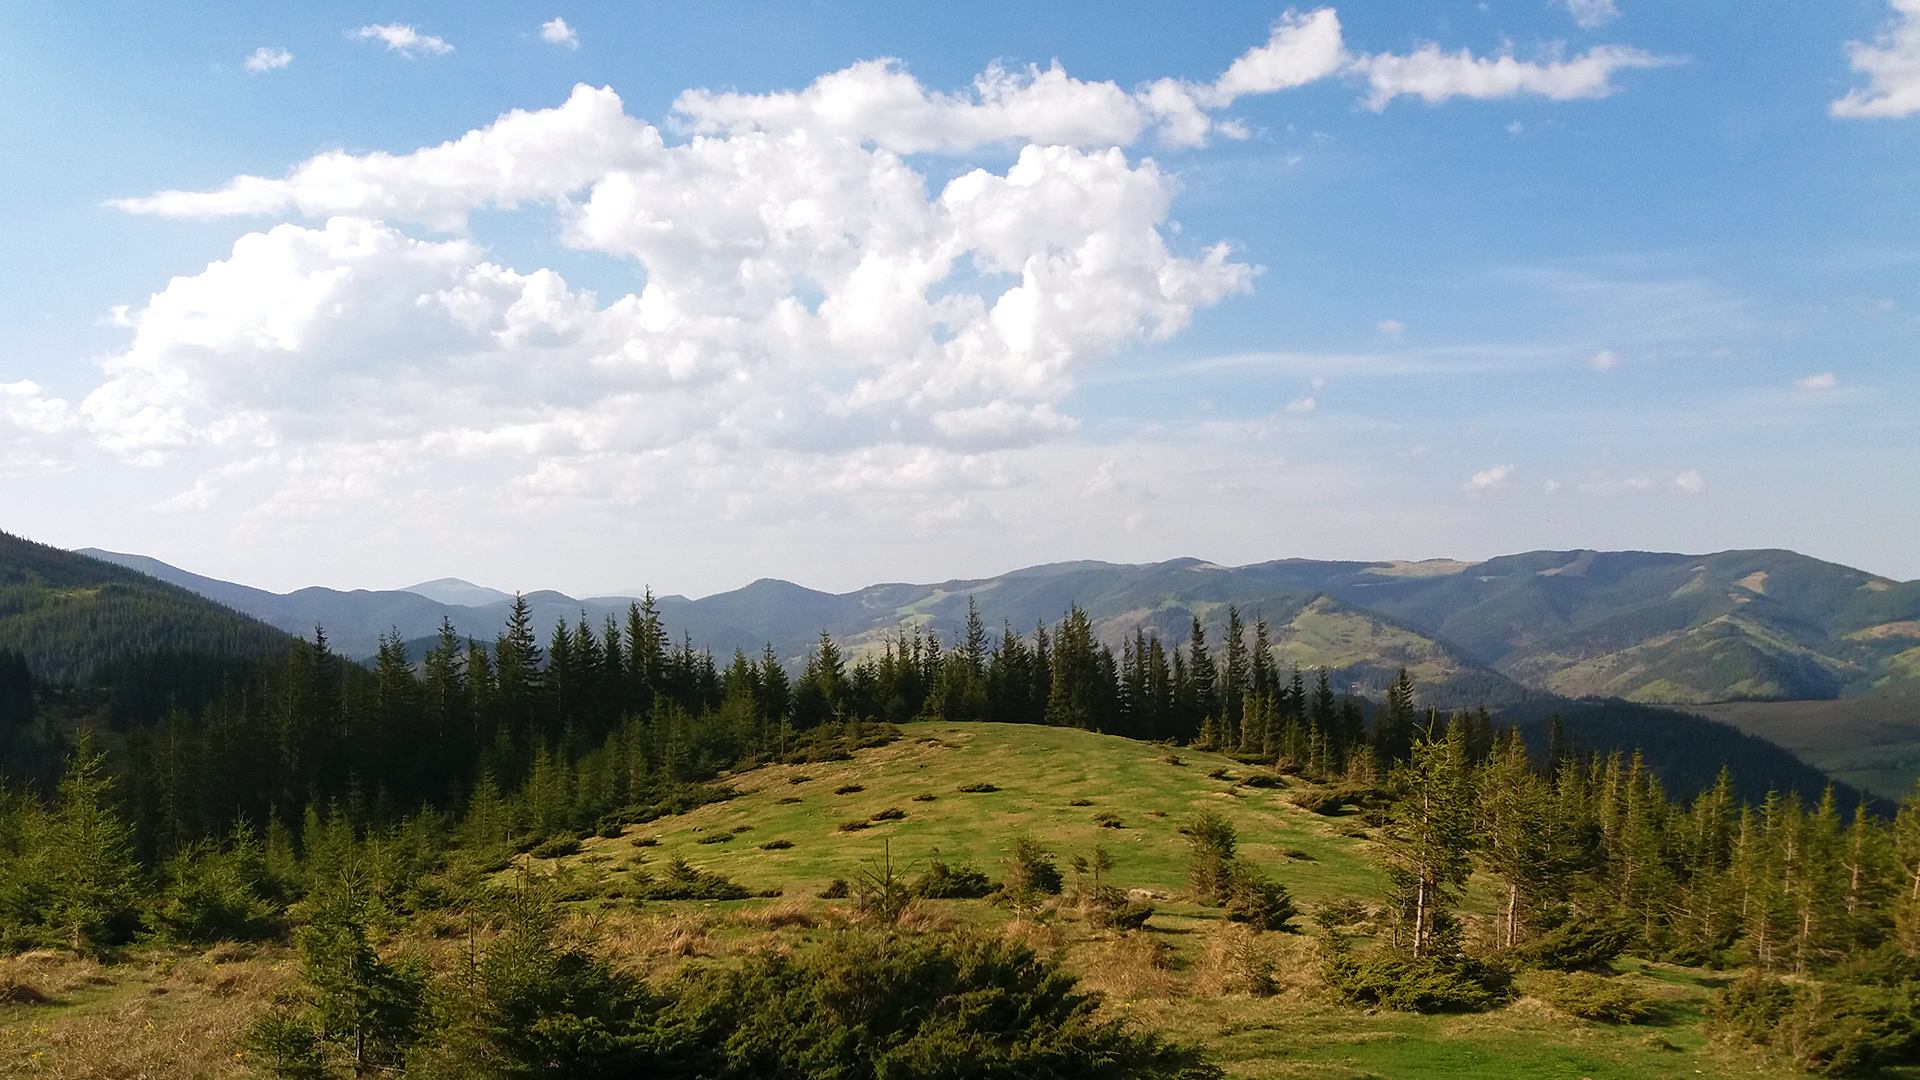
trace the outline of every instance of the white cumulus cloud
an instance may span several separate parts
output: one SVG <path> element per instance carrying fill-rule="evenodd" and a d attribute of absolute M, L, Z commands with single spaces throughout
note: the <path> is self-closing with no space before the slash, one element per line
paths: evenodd
<path fill-rule="evenodd" d="M 383 25 L 368 25 L 349 32 L 349 36 L 362 40 L 377 40 L 391 50 L 410 58 L 419 52 L 441 55 L 453 52 L 453 46 L 437 36 L 421 34 L 413 26 L 396 23 Z"/>
<path fill-rule="evenodd" d="M 1896 18 L 1873 43 L 1851 42 L 1848 46 L 1849 60 L 1854 70 L 1868 76 L 1868 87 L 1857 88 L 1830 104 L 1831 115 L 1844 118 L 1895 118 L 1908 116 L 1920 110 L 1920 0 L 1889 0 Z"/>
<path fill-rule="evenodd" d="M 1794 380 L 1795 390 L 1817 393 L 1834 389 L 1838 382 L 1836 375 L 1830 371 Z"/>
<path fill-rule="evenodd" d="M 261 73 L 284 68 L 291 64 L 294 56 L 286 49 L 261 46 L 245 59 L 244 66 L 247 71 Z"/>
<path fill-rule="evenodd" d="M 1612 351 L 1603 349 L 1594 353 L 1589 360 L 1589 366 L 1594 370 L 1604 372 L 1611 371 L 1619 365 L 1619 357 Z"/>
<path fill-rule="evenodd" d="M 578 49 L 579 39 L 576 30 L 567 24 L 563 18 L 557 16 L 541 25 L 541 37 L 543 41 L 553 44 L 562 45 L 570 49 Z"/>
<path fill-rule="evenodd" d="M 1697 470 L 1689 469 L 1677 474 L 1671 481 L 1673 488 L 1680 493 L 1689 495 L 1698 494 L 1705 490 L 1705 482 L 1701 474 Z"/>
<path fill-rule="evenodd" d="M 1492 466 L 1473 475 L 1463 486 L 1463 490 L 1470 492 L 1486 491 L 1505 486 L 1516 470 L 1515 463 L 1505 463 Z"/>
<path fill-rule="evenodd" d="M 1237 99 L 1331 77 L 1380 78 L 1346 52 L 1332 9 L 1288 16 L 1210 85 L 1162 79 L 1133 89 L 1072 78 L 1060 67 L 988 70 L 962 91 L 933 91 L 884 58 L 825 74 L 801 89 L 756 95 L 688 90 L 662 126 L 629 116 L 612 88 L 579 86 L 556 107 L 507 112 L 490 125 L 409 153 L 320 153 L 280 177 L 240 176 L 214 191 L 165 191 L 112 204 L 128 212 L 185 218 L 268 217 L 219 260 L 173 281 L 123 316 L 132 341 L 103 360 L 103 380 L 74 407 L 22 391 L 8 411 L 139 465 L 187 461 L 196 477 L 166 504 L 182 513 L 244 503 L 241 528 L 323 520 L 345 508 L 457 515 L 496 496 L 520 506 L 646 506 L 700 520 L 773 521 L 831 512 L 818 499 L 864 504 L 888 521 L 984 521 L 984 494 L 1039 483 L 1021 462 L 1079 453 L 1066 403 L 1082 373 L 1122 350 L 1176 336 L 1203 309 L 1250 288 L 1257 272 L 1226 245 L 1177 238 L 1169 220 L 1178 180 L 1129 148 L 1144 139 L 1191 146 L 1227 129 L 1212 114 Z M 550 207 L 561 243 L 630 265 L 632 291 L 588 293 L 550 269 L 507 267 L 462 234 L 473 211 Z M 954 171 L 909 155 L 962 154 L 991 143 L 1016 149 L 1005 165 Z M 398 24 L 354 33 L 407 53 L 446 51 L 445 43 Z M 1504 484 L 1510 463 L 1475 476 L 1472 491 Z"/>

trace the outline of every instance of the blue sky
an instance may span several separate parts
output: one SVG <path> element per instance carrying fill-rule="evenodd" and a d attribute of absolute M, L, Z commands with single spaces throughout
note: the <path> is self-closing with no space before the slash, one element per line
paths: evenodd
<path fill-rule="evenodd" d="M 1529 548 L 1790 548 L 1900 578 L 1920 577 L 1920 383 L 1914 367 L 1920 317 L 1920 0 L 1777 5 L 1536 0 L 1302 8 L 1267 5 L 694 5 L 80 5 L 0 12 L 0 137 L 12 151 L 0 203 L 0 527 L 55 544 L 123 549 L 266 587 L 392 587 L 447 573 L 502 587 L 710 592 L 771 574 L 821 588 L 981 575 L 1055 559 L 1475 558 Z"/>

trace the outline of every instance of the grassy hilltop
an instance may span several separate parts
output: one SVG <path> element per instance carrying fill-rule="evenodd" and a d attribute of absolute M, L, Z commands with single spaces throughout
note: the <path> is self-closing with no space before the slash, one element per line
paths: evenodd
<path fill-rule="evenodd" d="M 524 855 L 497 880 L 508 888 L 523 874 L 556 875 L 566 884 L 573 926 L 619 966 L 656 975 L 687 963 L 727 963 L 754 952 L 815 949 L 854 915 L 848 902 L 817 897 L 834 880 L 876 870 L 889 850 L 896 870 L 911 878 L 933 859 L 970 864 L 997 878 L 1013 838 L 1024 833 L 1051 849 L 1062 868 L 1100 843 L 1114 854 L 1108 883 L 1150 893 L 1156 910 L 1142 933 L 1095 929 L 1064 899 L 1022 916 L 979 900 L 918 901 L 901 924 L 913 932 L 963 926 L 1020 937 L 1107 994 L 1107 1011 L 1206 1048 L 1232 1077 L 1378 1078 L 1594 1078 L 1793 1075 L 1708 1043 L 1699 1030 L 1701 1005 L 1723 974 L 1626 962 L 1620 979 L 1661 1001 L 1652 1022 L 1623 1027 L 1576 1020 L 1529 996 L 1491 1014 L 1438 1018 L 1343 1006 L 1318 981 L 1319 927 L 1303 916 L 1300 933 L 1254 934 L 1185 899 L 1187 847 L 1178 825 L 1196 809 L 1212 806 L 1239 828 L 1242 855 L 1285 883 L 1306 912 L 1345 897 L 1374 902 L 1382 880 L 1371 859 L 1371 831 L 1354 816 L 1317 816 L 1291 804 L 1303 782 L 1261 788 L 1239 782 L 1261 771 L 1225 757 L 1060 728 L 974 723 L 906 725 L 900 741 L 835 762 L 762 767 L 728 778 L 738 797 L 583 842 L 578 852 L 553 860 Z M 236 1039 L 292 979 L 295 966 L 287 949 L 221 946 L 207 952 L 137 951 L 109 968 L 41 952 L 0 963 L 0 1075 L 153 1078 L 251 1075 Z M 778 897 L 719 902 L 636 902 L 621 897 L 620 880 L 658 870 L 676 857 Z M 417 926 L 402 946 L 427 952 L 449 971 L 460 963 L 473 925 L 449 916 Z M 1276 994 L 1249 994 L 1247 972 L 1270 967 Z M 990 780 L 995 791 L 961 791 Z M 892 808 L 904 818 L 875 820 Z"/>

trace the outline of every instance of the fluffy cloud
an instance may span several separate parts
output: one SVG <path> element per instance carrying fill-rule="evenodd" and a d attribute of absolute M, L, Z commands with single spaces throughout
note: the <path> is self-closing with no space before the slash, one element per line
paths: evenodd
<path fill-rule="evenodd" d="M 1441 64 L 1508 72 L 1464 89 L 1435 90 L 1378 57 L 1351 57 L 1331 8 L 1285 18 L 1211 84 L 1161 80 L 1133 89 L 1071 78 L 1061 67 L 988 70 L 963 92 L 931 91 L 889 59 L 856 64 L 789 93 L 683 93 L 666 131 L 628 115 L 612 89 L 580 86 L 558 107 L 509 112 L 487 127 L 407 154 L 319 154 L 279 178 L 241 176 L 216 191 L 166 191 L 113 204 L 128 212 L 176 217 L 294 216 L 239 238 L 228 257 L 173 282 L 125 317 L 132 343 L 104 360 L 104 381 L 76 407 L 21 390 L 6 416 L 32 416 L 127 462 L 189 461 L 197 479 L 164 505 L 186 512 L 245 498 L 248 521 L 318 521 L 345 504 L 422 513 L 497 496 L 524 507 L 647 504 L 657 515 L 753 522 L 823 512 L 815 500 L 886 499 L 887 513 L 932 525 L 978 519 L 994 493 L 1036 482 L 1021 462 L 1068 453 L 1080 421 L 1063 410 L 1081 372 L 1133 344 L 1170 339 L 1204 308 L 1249 289 L 1256 271 L 1221 244 L 1170 244 L 1175 178 L 1125 149 L 1145 139 L 1186 146 L 1232 130 L 1211 114 L 1239 99 L 1345 74 L 1401 94 L 1602 94 L 1611 68 L 1584 58 L 1543 66 L 1440 56 Z M 503 267 L 462 234 L 473 210 L 552 206 L 564 244 L 627 261 L 638 285 L 629 295 L 602 297 L 577 289 L 552 270 Z M 910 154 L 958 154 L 989 143 L 1019 147 L 1010 164 L 933 181 Z M 355 33 L 411 55 L 451 47 L 397 24 Z M 1512 464 L 1476 475 L 1469 489 L 1500 487 Z M 569 45 L 572 30 L 555 18 L 542 38 Z"/>
<path fill-rule="evenodd" d="M 1893 118 L 1909 116 L 1920 109 L 1920 0 L 1890 0 L 1896 18 L 1874 43 L 1849 42 L 1848 49 L 1852 69 L 1868 76 L 1868 88 L 1854 90 L 1830 105 L 1832 115 L 1845 118 Z"/>
<path fill-rule="evenodd" d="M 578 33 L 565 22 L 564 18 L 556 17 L 541 25 L 541 37 L 543 41 L 553 44 L 563 45 L 570 49 L 577 49 L 579 45 Z"/>
<path fill-rule="evenodd" d="M 241 175 L 223 188 L 208 192 L 164 191 L 151 196 L 118 200 L 109 204 L 132 213 L 188 218 L 297 213 L 312 217 L 344 215 L 404 220 L 447 231 L 463 230 L 468 211 L 483 207 L 510 209 L 530 200 L 556 201 L 617 170 L 659 155 L 664 144 L 653 126 L 626 116 L 616 93 L 581 85 L 558 107 L 534 111 L 512 110 L 488 126 L 442 144 L 402 155 L 331 152 L 308 159 L 283 180 Z"/>
<path fill-rule="evenodd" d="M 1516 470 L 1515 463 L 1505 463 L 1492 466 L 1475 474 L 1463 485 L 1462 489 L 1471 493 L 1490 490 L 1505 486 Z"/>
<path fill-rule="evenodd" d="M 1614 351 L 1602 349 L 1596 352 L 1589 358 L 1589 366 L 1595 371 L 1606 372 L 1615 369 L 1619 363 L 1619 357 Z"/>
<path fill-rule="evenodd" d="M 1815 393 L 1831 390 L 1837 386 L 1837 376 L 1831 372 L 1826 372 L 1798 379 L 1793 384 L 1796 390 Z"/>
<path fill-rule="evenodd" d="M 442 56 L 453 51 L 453 46 L 437 36 L 420 34 L 412 25 L 397 24 L 369 25 L 348 32 L 350 36 L 362 40 L 377 40 L 389 49 L 410 58 L 418 51 Z"/>
<path fill-rule="evenodd" d="M 1336 12 L 1329 7 L 1306 14 L 1289 13 L 1275 23 L 1267 44 L 1253 48 L 1235 60 L 1213 85 L 1198 95 L 1210 105 L 1225 105 L 1242 96 L 1270 93 L 1305 85 L 1338 72 L 1348 61 Z"/>
<path fill-rule="evenodd" d="M 1671 481 L 1672 487 L 1677 491 L 1683 494 L 1698 494 L 1705 490 L 1705 482 L 1702 476 L 1697 470 L 1689 469 L 1678 473 Z"/>
<path fill-rule="evenodd" d="M 283 48 L 273 48 L 262 46 L 249 55 L 244 62 L 245 69 L 250 72 L 261 73 L 284 68 L 290 65 L 293 59 L 291 52 Z"/>
<path fill-rule="evenodd" d="M 53 471 L 65 466 L 67 448 L 65 437 L 77 427 L 77 421 L 65 400 L 47 397 L 42 387 L 30 380 L 0 384 L 0 476 Z"/>

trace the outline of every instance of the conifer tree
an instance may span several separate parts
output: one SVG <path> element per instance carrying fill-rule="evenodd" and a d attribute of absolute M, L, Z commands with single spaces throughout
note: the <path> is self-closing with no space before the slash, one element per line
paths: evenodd
<path fill-rule="evenodd" d="M 1383 843 L 1391 876 L 1403 891 L 1406 917 L 1410 920 L 1410 949 L 1416 960 L 1425 952 L 1470 872 L 1475 843 L 1472 777 L 1466 755 L 1465 732 L 1457 724 L 1438 737 L 1431 730 L 1413 743 L 1409 760 L 1395 769 L 1392 780 L 1398 793 L 1385 828 Z"/>
<path fill-rule="evenodd" d="M 115 812 L 110 795 L 113 783 L 103 770 L 104 755 L 95 749 L 90 733 L 82 730 L 59 785 L 57 807 L 50 820 L 47 837 L 50 869 L 50 920 L 54 929 L 76 950 L 94 950 L 125 939 L 134 926 L 138 868 L 134 861 L 130 830 Z"/>

